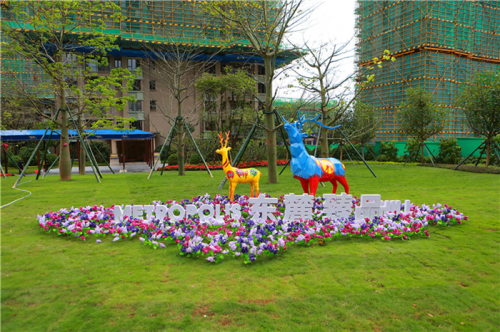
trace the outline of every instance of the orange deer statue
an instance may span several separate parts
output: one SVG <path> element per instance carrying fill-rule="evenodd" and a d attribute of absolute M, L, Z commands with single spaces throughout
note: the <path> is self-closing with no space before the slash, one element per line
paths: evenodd
<path fill-rule="evenodd" d="M 234 197 L 235 189 L 238 183 L 250 183 L 251 189 L 251 197 L 257 197 L 259 194 L 259 181 L 262 175 L 261 172 L 254 168 L 241 169 L 231 166 L 228 156 L 228 152 L 232 147 L 227 147 L 230 132 L 226 133 L 226 140 L 225 145 L 223 136 L 222 132 L 218 135 L 221 143 L 221 148 L 216 150 L 218 154 L 222 155 L 222 163 L 224 172 L 226 176 L 230 183 L 229 196 L 232 203 L 234 201 Z"/>

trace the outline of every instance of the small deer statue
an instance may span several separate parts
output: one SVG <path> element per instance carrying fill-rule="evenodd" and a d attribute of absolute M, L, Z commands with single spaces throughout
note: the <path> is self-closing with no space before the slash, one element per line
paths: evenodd
<path fill-rule="evenodd" d="M 234 197 L 235 189 L 238 183 L 250 183 L 251 189 L 251 197 L 255 197 L 259 196 L 259 181 L 262 175 L 261 172 L 254 168 L 242 169 L 232 167 L 228 157 L 228 152 L 232 147 L 227 147 L 230 132 L 226 133 L 226 140 L 225 145 L 222 133 L 222 131 L 219 135 L 221 146 L 221 148 L 216 150 L 217 153 L 222 155 L 222 163 L 224 172 L 226 176 L 230 183 L 229 196 L 232 203 L 234 201 Z M 254 187 L 255 189 L 255 196 L 254 195 Z"/>
<path fill-rule="evenodd" d="M 288 134 L 291 145 L 290 147 L 292 156 L 291 163 L 291 170 L 294 178 L 299 179 L 305 193 L 309 193 L 309 188 L 311 194 L 315 196 L 319 182 L 331 182 L 333 185 L 333 193 L 336 193 L 337 187 L 337 181 L 341 183 L 348 195 L 349 187 L 345 175 L 345 168 L 342 162 L 334 158 L 316 158 L 312 156 L 307 152 L 302 139 L 308 135 L 301 132 L 304 122 L 311 121 L 320 125 L 328 129 L 334 129 L 338 127 L 328 127 L 317 121 L 318 116 L 313 119 L 305 119 L 305 117 L 299 115 L 299 120 L 292 123 L 287 122 L 284 117 L 284 127 Z"/>

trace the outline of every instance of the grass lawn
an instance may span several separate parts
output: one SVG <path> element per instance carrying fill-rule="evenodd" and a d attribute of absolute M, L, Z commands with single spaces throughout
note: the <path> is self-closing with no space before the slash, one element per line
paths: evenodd
<path fill-rule="evenodd" d="M 448 228 L 430 227 L 430 238 L 416 238 L 410 241 L 382 241 L 378 239 L 342 239 L 321 247 L 292 247 L 284 254 L 275 258 L 260 258 L 255 263 L 246 265 L 239 259 L 226 258 L 222 264 L 214 265 L 201 258 L 188 258 L 178 255 L 176 246 L 155 250 L 141 244 L 137 238 L 113 243 L 110 235 L 98 244 L 93 236 L 84 242 L 78 239 L 46 234 L 39 230 L 36 215 L 65 207 L 93 205 L 132 204 L 148 204 L 155 200 L 185 199 L 202 194 L 228 193 L 227 183 L 223 190 L 217 190 L 223 171 L 215 171 L 213 180 L 204 172 L 189 172 L 181 179 L 176 172 L 155 173 L 150 181 L 145 173 L 105 174 L 102 184 L 97 184 L 92 173 L 84 176 L 74 175 L 72 181 L 60 182 L 57 176 L 49 176 L 39 182 L 28 176 L 18 188 L 33 191 L 31 196 L 1 210 L 2 257 L 1 266 L 2 327 L 4 331 L 120 331 L 187 330 L 191 331 L 236 330 L 329 331 L 333 330 L 414 331 L 438 330 L 451 331 L 494 331 L 500 329 L 500 254 L 500 176 L 492 174 L 479 174 L 426 167 L 374 164 L 377 180 L 364 166 L 346 164 L 348 181 L 353 195 L 377 193 L 384 199 L 409 199 L 416 204 L 448 203 L 471 218 L 462 225 Z M 278 185 L 267 185 L 267 169 L 262 168 L 261 191 L 276 196 L 292 192 L 301 193 L 300 181 L 292 179 L 289 170 L 280 176 Z M 1 180 L 2 205 L 27 194 L 10 189 L 18 176 Z M 236 193 L 250 194 L 250 185 L 239 184 Z M 319 187 L 318 195 L 332 191 L 328 183 L 325 188 Z"/>

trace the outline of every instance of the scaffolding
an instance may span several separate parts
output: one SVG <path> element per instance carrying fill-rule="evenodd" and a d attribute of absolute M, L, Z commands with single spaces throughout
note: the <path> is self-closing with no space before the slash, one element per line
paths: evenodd
<path fill-rule="evenodd" d="M 74 19 L 76 27 L 71 33 L 77 36 L 93 33 L 89 23 L 101 20 L 105 23 L 104 33 L 116 37 L 116 44 L 123 49 L 143 49 L 145 43 L 160 45 L 183 45 L 192 50 L 193 46 L 198 48 L 200 52 L 213 53 L 223 47 L 225 53 L 252 53 L 252 47 L 240 31 L 233 29 L 228 30 L 224 22 L 204 10 L 202 1 L 181 0 L 181 1 L 109 0 L 115 3 L 119 9 L 122 17 L 116 22 L 113 17 L 114 10 L 103 5 L 103 9 L 96 10 L 97 7 L 90 7 L 91 13 L 87 21 L 77 14 Z M 38 79 L 47 80 L 39 71 L 36 65 L 28 63 L 23 59 L 3 57 L 2 65 L 19 74 L 20 79 L 35 85 Z M 0 13 L 1 19 L 8 24 L 12 24 L 14 13 L 8 10 L 7 4 Z M 293 52 L 286 52 L 281 55 L 289 62 L 298 56 Z M 1 86 L 7 88 L 13 82 L 6 80 Z M 21 23 L 22 27 L 29 33 L 30 27 Z M 5 69 L 1 73 L 6 74 Z"/>
<path fill-rule="evenodd" d="M 397 61 L 369 71 L 375 75 L 375 83 L 371 86 L 365 87 L 359 96 L 361 101 L 372 104 L 375 109 L 379 110 L 383 120 L 375 141 L 401 141 L 407 139 L 399 130 L 395 114 L 399 105 L 405 98 L 406 89 L 419 86 L 424 87 L 434 95 L 437 105 L 448 110 L 449 120 L 442 132 L 430 139 L 436 141 L 442 138 L 470 136 L 459 110 L 455 105 L 455 96 L 460 88 L 460 84 L 470 79 L 476 71 L 495 70 L 500 69 L 500 1 L 358 1 L 356 11 L 357 16 L 356 29 L 357 43 L 356 60 L 362 74 L 367 72 L 374 58 L 382 57 L 384 50 L 389 50 Z"/>

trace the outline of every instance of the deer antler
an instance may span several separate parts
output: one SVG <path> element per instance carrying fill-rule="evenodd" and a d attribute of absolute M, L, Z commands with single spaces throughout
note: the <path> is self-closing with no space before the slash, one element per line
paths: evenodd
<path fill-rule="evenodd" d="M 224 145 L 223 140 L 224 142 L 223 136 L 221 131 L 218 135 L 219 139 L 220 137 L 221 148 L 224 148 Z"/>
<path fill-rule="evenodd" d="M 230 131 L 226 133 L 226 141 L 225 146 L 226 148 L 229 140 L 229 139 Z"/>
<path fill-rule="evenodd" d="M 318 121 L 316 120 L 321 116 L 319 115 L 318 115 L 312 119 L 306 119 L 304 115 L 301 118 L 299 113 L 299 122 L 301 127 L 302 127 L 304 123 L 309 121 L 312 122 L 313 122 L 327 129 L 333 130 L 341 126 L 342 125 L 338 125 L 334 127 L 330 127 L 325 125 Z"/>

